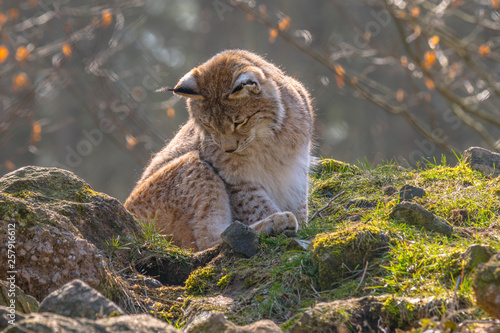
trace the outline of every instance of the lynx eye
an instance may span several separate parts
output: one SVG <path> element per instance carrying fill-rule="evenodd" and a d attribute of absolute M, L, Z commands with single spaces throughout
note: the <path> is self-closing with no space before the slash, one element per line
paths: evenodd
<path fill-rule="evenodd" d="M 250 80 L 243 82 L 239 84 L 239 85 L 235 87 L 231 93 L 232 94 L 234 94 L 240 91 L 247 85 L 255 85 L 255 82 L 254 82 Z"/>
<path fill-rule="evenodd" d="M 234 128 L 238 128 L 237 127 L 242 125 L 246 123 L 248 121 L 248 117 L 238 122 L 234 122 Z"/>

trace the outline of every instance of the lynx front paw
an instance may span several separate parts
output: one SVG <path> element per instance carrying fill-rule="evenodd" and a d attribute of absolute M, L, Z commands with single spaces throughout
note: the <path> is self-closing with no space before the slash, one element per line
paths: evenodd
<path fill-rule="evenodd" d="M 271 234 L 275 235 L 280 234 L 284 234 L 289 237 L 295 237 L 297 234 L 298 225 L 297 220 L 293 213 L 289 212 L 281 212 L 273 214 L 269 217 L 273 222 L 272 230 Z"/>

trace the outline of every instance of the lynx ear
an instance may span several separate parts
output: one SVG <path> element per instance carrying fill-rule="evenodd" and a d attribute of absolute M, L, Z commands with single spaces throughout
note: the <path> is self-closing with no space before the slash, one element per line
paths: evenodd
<path fill-rule="evenodd" d="M 178 95 L 189 98 L 193 98 L 195 99 L 202 100 L 206 99 L 200 94 L 198 84 L 194 75 L 193 70 L 181 78 L 177 84 L 174 88 L 168 88 L 167 90 L 173 92 Z"/>
<path fill-rule="evenodd" d="M 238 76 L 234 82 L 231 93 L 229 96 L 229 99 L 236 99 L 248 96 L 251 94 L 256 94 L 260 93 L 261 89 L 261 83 L 264 79 L 264 74 L 259 68 L 254 70 L 248 71 L 242 73 Z"/>

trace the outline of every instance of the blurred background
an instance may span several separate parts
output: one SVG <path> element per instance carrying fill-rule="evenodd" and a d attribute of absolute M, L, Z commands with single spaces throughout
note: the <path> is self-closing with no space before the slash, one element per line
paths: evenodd
<path fill-rule="evenodd" d="M 117 1 L 73 0 L 1 0 L 0 12 L 0 176 L 24 165 L 55 166 L 71 170 L 90 183 L 93 188 L 124 200 L 154 152 L 158 151 L 186 120 L 185 102 L 169 93 L 154 92 L 160 87 L 173 86 L 182 75 L 220 51 L 231 48 L 247 49 L 262 55 L 307 86 L 313 96 L 317 117 L 314 155 L 359 164 L 392 160 L 406 167 L 417 167 L 427 160 L 440 160 L 444 155 L 452 165 L 456 160 L 455 156 L 471 145 L 500 151 L 500 0 L 441 0 L 437 1 L 361 0 L 354 1 L 328 0 L 235 1 L 227 0 L 124 0 Z"/>

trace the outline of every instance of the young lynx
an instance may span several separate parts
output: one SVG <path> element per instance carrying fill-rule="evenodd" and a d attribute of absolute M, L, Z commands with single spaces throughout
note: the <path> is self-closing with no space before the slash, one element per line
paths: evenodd
<path fill-rule="evenodd" d="M 156 227 L 164 233 L 173 235 L 173 242 L 177 245 L 199 251 L 221 242 L 220 235 L 235 219 L 264 234 L 295 233 L 298 227 L 297 219 L 306 222 L 309 156 L 313 123 L 313 113 L 308 92 L 298 81 L 286 75 L 279 69 L 256 54 L 241 50 L 229 50 L 218 54 L 203 64 L 186 74 L 171 91 L 178 95 L 186 97 L 189 119 L 172 140 L 154 157 L 125 203 L 125 207 L 141 219 L 157 215 Z"/>

